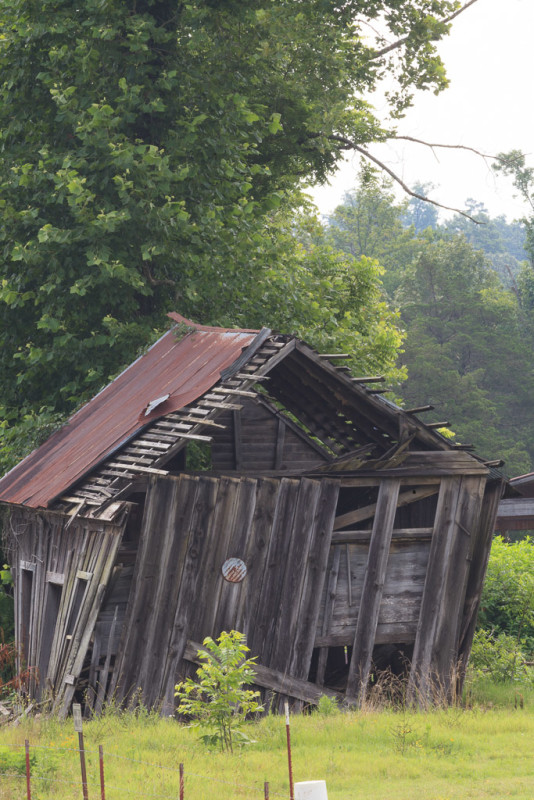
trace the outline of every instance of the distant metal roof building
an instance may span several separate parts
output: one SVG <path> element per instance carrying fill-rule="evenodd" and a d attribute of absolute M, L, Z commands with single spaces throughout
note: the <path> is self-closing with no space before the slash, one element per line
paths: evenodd
<path fill-rule="evenodd" d="M 185 407 L 207 391 L 219 380 L 221 371 L 229 367 L 254 340 L 260 331 L 200 326 L 173 312 L 169 317 L 178 324 L 161 337 L 155 344 L 69 419 L 64 426 L 0 480 L 0 500 L 35 507 L 45 507 L 100 462 L 126 443 L 148 424 L 158 418 Z M 180 337 L 184 325 L 190 330 Z"/>

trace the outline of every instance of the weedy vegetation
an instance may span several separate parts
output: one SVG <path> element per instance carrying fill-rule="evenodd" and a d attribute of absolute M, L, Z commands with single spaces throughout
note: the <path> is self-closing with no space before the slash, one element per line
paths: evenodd
<path fill-rule="evenodd" d="M 515 683 L 490 684 L 487 679 L 473 683 L 461 706 L 422 712 L 381 702 L 370 694 L 369 702 L 363 710 L 343 710 L 324 697 L 317 708 L 291 717 L 294 780 L 326 779 L 329 800 L 364 797 L 368 800 L 473 800 L 481 798 L 532 800 L 534 725 L 534 689 L 522 686 L 520 704 Z M 98 745 L 103 744 L 107 793 L 111 797 L 179 797 L 179 762 L 185 765 L 185 798 L 194 800 L 216 797 L 220 800 L 262 800 L 264 781 L 269 781 L 271 797 L 289 797 L 284 717 L 272 715 L 239 723 L 251 742 L 249 746 L 233 753 L 199 741 L 198 729 L 142 708 L 135 713 L 110 706 L 99 717 L 84 723 L 85 741 L 90 798 L 99 796 Z M 23 755 L 25 738 L 30 739 L 32 756 L 33 796 L 43 800 L 66 800 L 81 796 L 79 757 L 72 722 L 43 717 L 24 720 L 20 726 L 0 728 L 1 753 L 16 753 L 14 771 L 5 760 L 0 762 L 0 800 L 17 800 L 24 795 Z"/>
<path fill-rule="evenodd" d="M 223 632 L 215 642 L 210 636 L 204 639 L 204 649 L 199 650 L 198 656 L 202 663 L 197 672 L 197 680 L 187 679 L 177 685 L 175 695 L 179 701 L 177 710 L 179 714 L 193 719 L 192 725 L 206 728 L 207 732 L 200 737 L 206 745 L 214 745 L 224 751 L 232 752 L 235 744 L 248 744 L 252 742 L 243 729 L 243 724 L 247 716 L 263 711 L 263 706 L 259 703 L 260 693 L 244 687 L 254 681 L 254 659 L 244 657 L 250 651 L 245 642 L 245 636 L 238 631 Z"/>

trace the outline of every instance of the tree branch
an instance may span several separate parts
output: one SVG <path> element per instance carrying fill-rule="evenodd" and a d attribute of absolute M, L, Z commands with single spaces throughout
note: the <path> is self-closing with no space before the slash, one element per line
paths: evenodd
<path fill-rule="evenodd" d="M 144 274 L 150 285 L 155 287 L 157 286 L 166 285 L 176 287 L 176 281 L 167 278 L 161 279 L 156 279 L 152 274 L 149 267 L 146 263 L 143 263 L 142 268 Z"/>
<path fill-rule="evenodd" d="M 331 141 L 335 141 L 342 145 L 341 149 L 355 150 L 374 163 L 382 170 L 386 172 L 395 182 L 399 184 L 406 194 L 416 199 L 426 202 L 442 209 L 452 211 L 461 215 L 467 218 L 476 224 L 484 224 L 470 215 L 466 212 L 454 207 L 450 207 L 412 190 L 408 186 L 402 179 L 385 164 L 376 157 L 356 143 L 344 137 L 336 135 L 331 135 L 328 137 Z"/>
<path fill-rule="evenodd" d="M 404 140 L 424 145 L 432 149 L 436 148 L 449 149 L 458 149 L 471 152 L 485 159 L 502 160 L 497 156 L 484 153 L 472 147 L 458 144 L 455 145 L 451 144 L 431 143 L 417 138 L 406 135 L 392 135 L 387 138 L 395 140 Z"/>
<path fill-rule="evenodd" d="M 410 36 L 407 35 L 378 51 L 369 59 L 374 60 L 383 56 L 395 49 L 399 48 L 409 40 Z M 440 21 L 446 25 L 469 7 L 474 4 L 478 0 L 470 0 L 446 18 Z"/>

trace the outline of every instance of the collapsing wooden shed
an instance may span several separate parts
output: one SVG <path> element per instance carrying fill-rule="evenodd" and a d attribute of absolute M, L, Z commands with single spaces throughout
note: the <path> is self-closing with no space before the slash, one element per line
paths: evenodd
<path fill-rule="evenodd" d="M 376 377 L 352 377 L 338 356 L 322 356 L 292 335 L 199 326 L 172 313 L 176 326 L 69 420 L 67 424 L 0 481 L 16 589 L 16 635 L 32 674 L 30 693 L 39 698 L 49 697 L 57 713 L 66 714 L 75 695 L 97 712 L 109 698 L 126 703 L 132 696 L 172 714 L 175 683 L 192 670 L 199 641 L 234 628 L 244 633 L 257 665 L 257 685 L 296 702 L 315 702 L 322 693 L 334 692 L 352 702 L 362 701 L 376 668 L 405 666 L 413 699 L 432 701 L 435 692 L 451 697 L 457 688 L 455 670 L 468 659 L 503 479 L 481 460 L 450 442 L 415 416 L 422 409 L 402 410 L 381 396 Z M 209 460 L 202 471 L 193 467 L 200 457 Z"/>

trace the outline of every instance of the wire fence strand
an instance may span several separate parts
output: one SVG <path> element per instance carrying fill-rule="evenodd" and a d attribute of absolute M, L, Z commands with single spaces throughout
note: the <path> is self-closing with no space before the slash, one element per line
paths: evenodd
<path fill-rule="evenodd" d="M 263 794 L 264 786 L 263 778 L 257 785 L 246 784 L 227 781 L 211 776 L 186 770 L 185 776 L 186 780 L 192 778 L 203 781 L 208 781 L 215 784 L 240 790 L 250 793 L 255 799 Z M 104 751 L 106 760 L 114 759 L 142 766 L 162 770 L 180 777 L 180 769 L 156 762 L 132 758 L 109 751 Z M 65 747 L 37 744 L 31 744 L 31 750 L 45 750 L 54 753 L 81 753 L 81 748 Z M 35 775 L 31 773 L 31 780 L 47 782 L 51 785 L 57 784 L 73 786 L 78 786 L 80 781 L 70 780 L 64 780 L 47 775 Z M 124 784 L 118 785 L 108 784 L 106 781 L 106 788 L 125 795 L 139 795 L 139 790 L 128 789 Z M 168 798 L 176 799 L 176 793 L 169 795 L 148 793 L 143 789 L 143 797 L 164 800 Z M 5 772 L 0 770 L 0 776 L 4 778 L 26 779 L 26 774 L 19 772 Z M 24 744 L 1 743 L 0 748 L 7 747 L 24 751 Z M 100 750 L 84 747 L 85 755 L 95 755 L 98 760 Z M 270 791 L 270 797 L 287 798 L 287 793 L 276 792 Z M 97 788 L 97 783 L 91 780 L 87 782 L 90 788 Z"/>

